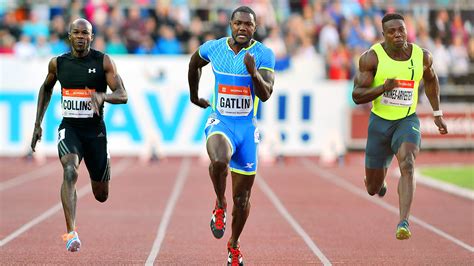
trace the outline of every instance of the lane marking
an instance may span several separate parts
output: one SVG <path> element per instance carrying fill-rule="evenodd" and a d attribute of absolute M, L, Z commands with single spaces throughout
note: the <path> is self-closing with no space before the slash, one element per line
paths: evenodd
<path fill-rule="evenodd" d="M 27 182 L 47 176 L 57 170 L 58 169 L 52 165 L 54 165 L 58 163 L 56 162 L 51 162 L 47 164 L 38 169 L 33 169 L 35 170 L 20 175 L 7 180 L 8 181 L 0 182 L 0 192 L 14 187 Z"/>
<path fill-rule="evenodd" d="M 325 179 L 363 198 L 372 202 L 397 215 L 399 215 L 399 209 L 389 204 L 382 200 L 372 197 L 367 194 L 365 190 L 359 188 L 343 178 L 314 164 L 306 158 L 302 159 L 303 165 L 318 176 L 320 176 Z M 413 215 L 410 215 L 410 220 L 424 228 L 454 243 L 471 252 L 474 252 L 474 247 L 456 238 L 428 223 L 418 218 Z"/>
<path fill-rule="evenodd" d="M 59 202 L 32 220 L 22 226 L 0 241 L 0 248 L 27 231 L 33 227 L 39 224 L 53 215 L 58 211 L 62 210 L 62 204 L 60 200 Z M 123 159 L 118 163 L 116 167 L 112 167 L 117 176 L 123 171 L 128 168 L 128 166 L 132 164 L 133 160 L 127 159 Z M 89 183 L 80 188 L 77 192 L 77 199 L 78 199 L 92 192 L 90 185 L 90 181 Z"/>
<path fill-rule="evenodd" d="M 286 220 L 291 226 L 294 230 L 304 241 L 310 249 L 319 259 L 324 265 L 332 265 L 329 260 L 317 246 L 311 238 L 293 217 L 289 212 L 284 206 L 277 196 L 263 179 L 263 178 L 260 174 L 256 179 L 257 183 L 265 194 L 270 200 L 278 211 Z"/>
<path fill-rule="evenodd" d="M 158 229 L 156 237 L 153 243 L 152 248 L 148 257 L 144 265 L 153 265 L 155 260 L 158 255 L 163 241 L 165 237 L 167 228 L 171 219 L 176 203 L 180 195 L 183 188 L 185 182 L 187 178 L 191 163 L 191 159 L 185 157 L 182 162 L 171 194 L 169 198 L 162 218 Z"/>

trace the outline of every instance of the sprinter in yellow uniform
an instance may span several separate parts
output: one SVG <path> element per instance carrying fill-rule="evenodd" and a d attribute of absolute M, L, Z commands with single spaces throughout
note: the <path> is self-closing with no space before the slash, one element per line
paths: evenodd
<path fill-rule="evenodd" d="M 433 110 L 434 122 L 439 130 L 440 134 L 448 134 L 447 127 L 443 119 L 443 114 L 439 107 L 439 84 L 437 76 L 432 66 L 433 60 L 432 55 L 426 50 L 421 48 L 415 44 L 407 42 L 407 34 L 404 19 L 400 14 L 388 14 L 383 17 L 382 22 L 384 41 L 374 45 L 362 55 L 359 61 L 359 70 L 355 77 L 354 88 L 352 96 L 355 104 L 363 104 L 372 101 L 372 107 L 369 123 L 365 162 L 365 183 L 367 191 L 370 195 L 384 196 L 387 189 L 385 181 L 387 170 L 394 155 L 396 156 L 399 164 L 401 175 L 398 185 L 400 219 L 396 232 L 396 238 L 401 240 L 411 238 L 408 220 L 415 189 L 414 171 L 415 159 L 418 154 L 421 140 L 420 123 L 416 113 L 418 97 L 418 88 L 420 81 L 424 81 L 426 94 Z"/>

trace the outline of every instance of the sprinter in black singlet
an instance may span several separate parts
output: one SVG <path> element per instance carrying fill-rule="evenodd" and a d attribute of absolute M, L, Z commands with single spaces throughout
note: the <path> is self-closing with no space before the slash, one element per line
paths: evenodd
<path fill-rule="evenodd" d="M 63 119 L 58 130 L 58 153 L 64 171 L 61 189 L 61 199 L 66 220 L 67 232 L 63 237 L 66 242 L 66 249 L 72 252 L 79 251 L 81 243 L 75 228 L 76 206 L 77 197 L 75 185 L 78 177 L 78 167 L 83 158 L 90 176 L 92 188 L 95 198 L 100 202 L 105 202 L 108 197 L 108 191 L 110 176 L 110 159 L 107 149 L 106 129 L 103 119 L 103 103 L 121 104 L 127 102 L 128 98 L 122 81 L 112 60 L 107 54 L 89 48 L 93 39 L 92 26 L 86 19 L 77 19 L 70 25 L 69 38 L 72 47 L 70 52 L 51 59 L 49 63 L 47 76 L 39 91 L 36 117 L 31 145 L 33 152 L 42 135 L 41 123 L 51 98 L 55 82 L 59 80 L 61 87 L 61 103 Z M 107 86 L 111 89 L 112 93 L 106 94 Z"/>

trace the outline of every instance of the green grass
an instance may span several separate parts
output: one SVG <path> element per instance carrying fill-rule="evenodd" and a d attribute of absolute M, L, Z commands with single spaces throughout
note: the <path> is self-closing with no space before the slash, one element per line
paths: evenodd
<path fill-rule="evenodd" d="M 460 166 L 438 167 L 426 167 L 421 169 L 420 171 L 422 175 L 445 182 L 450 183 L 454 185 L 468 189 L 474 190 L 474 165 L 467 165 L 465 166 Z"/>

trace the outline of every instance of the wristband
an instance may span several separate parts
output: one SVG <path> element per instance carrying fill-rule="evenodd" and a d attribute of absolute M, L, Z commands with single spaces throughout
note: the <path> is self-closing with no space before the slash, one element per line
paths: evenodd
<path fill-rule="evenodd" d="M 435 110 L 437 111 L 433 111 L 433 116 L 443 116 L 443 114 L 442 110 Z"/>

